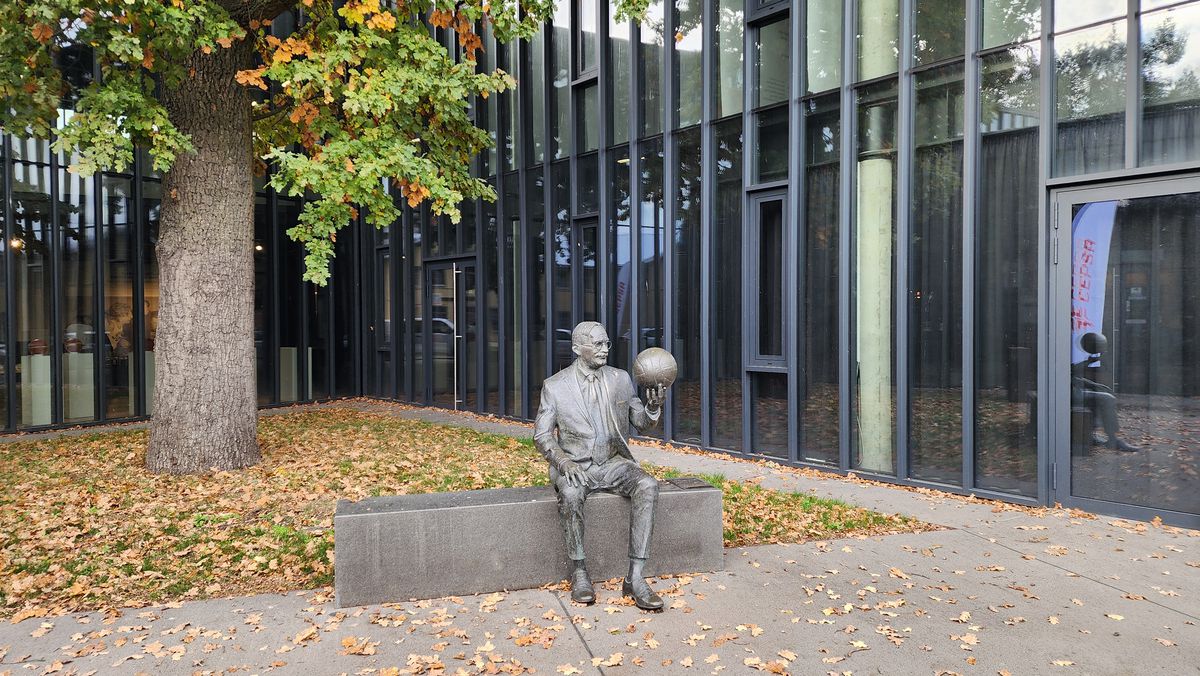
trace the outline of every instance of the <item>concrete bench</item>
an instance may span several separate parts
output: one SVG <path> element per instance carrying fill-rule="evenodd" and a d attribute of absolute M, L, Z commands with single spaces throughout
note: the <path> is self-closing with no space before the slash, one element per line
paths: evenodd
<path fill-rule="evenodd" d="M 547 486 L 369 498 L 358 502 L 338 501 L 334 518 L 336 603 L 342 607 L 535 587 L 567 579 L 569 569 L 554 490 Z M 647 575 L 723 570 L 722 497 L 720 490 L 698 479 L 684 478 L 661 482 Z M 585 548 L 593 581 L 622 576 L 627 572 L 629 499 L 606 493 L 594 493 L 587 500 L 585 514 Z"/>

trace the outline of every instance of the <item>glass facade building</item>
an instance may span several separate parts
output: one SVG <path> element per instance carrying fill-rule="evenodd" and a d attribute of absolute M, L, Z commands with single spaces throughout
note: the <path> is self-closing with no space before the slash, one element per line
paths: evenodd
<path fill-rule="evenodd" d="M 1200 2 L 1021 0 L 656 0 L 641 25 L 617 21 L 603 1 L 565 0 L 531 42 L 498 45 L 486 30 L 481 68 L 511 71 L 518 89 L 472 103 L 475 119 L 497 142 L 473 166 L 496 189 L 497 201 L 465 204 L 460 224 L 414 208 L 384 231 L 354 227 L 340 247 L 330 288 L 301 284 L 298 251 L 282 234 L 300 206 L 264 190 L 256 217 L 260 390 L 262 404 L 363 395 L 528 419 L 536 414 L 541 380 L 571 362 L 570 329 L 581 320 L 602 321 L 614 342 L 610 362 L 627 369 L 642 348 L 665 346 L 681 364 L 660 433 L 668 441 L 1033 505 L 1052 503 L 1200 526 L 1200 71 Z M 7 138 L 4 148 L 3 411 L 8 430 L 149 415 L 156 286 L 153 256 L 157 180 L 138 163 L 133 174 L 77 179 L 46 146 Z M 453 34 L 437 34 L 453 50 Z"/>

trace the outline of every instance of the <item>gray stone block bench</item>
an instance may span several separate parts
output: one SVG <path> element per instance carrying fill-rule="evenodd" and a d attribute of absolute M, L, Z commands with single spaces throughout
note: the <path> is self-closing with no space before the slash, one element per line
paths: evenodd
<path fill-rule="evenodd" d="M 531 487 L 369 498 L 357 502 L 339 501 L 334 515 L 336 603 L 342 607 L 535 587 L 567 579 L 569 568 L 553 487 Z M 723 570 L 722 493 L 700 479 L 684 478 L 661 482 L 647 575 Z M 606 493 L 594 493 L 586 500 L 585 539 L 589 572 L 595 581 L 622 576 L 627 572 L 629 499 Z"/>

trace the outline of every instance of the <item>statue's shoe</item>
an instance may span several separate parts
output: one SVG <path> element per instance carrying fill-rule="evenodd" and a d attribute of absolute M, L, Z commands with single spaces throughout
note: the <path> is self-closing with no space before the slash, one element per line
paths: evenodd
<path fill-rule="evenodd" d="M 589 605 L 595 603 L 596 598 L 593 586 L 586 572 L 581 570 L 575 572 L 572 577 L 571 599 L 575 602 Z"/>
<path fill-rule="evenodd" d="M 636 577 L 632 582 L 628 577 L 623 582 L 622 590 L 625 595 L 632 596 L 638 608 L 645 610 L 658 611 L 662 611 L 664 604 L 662 598 L 656 594 L 645 580 Z"/>

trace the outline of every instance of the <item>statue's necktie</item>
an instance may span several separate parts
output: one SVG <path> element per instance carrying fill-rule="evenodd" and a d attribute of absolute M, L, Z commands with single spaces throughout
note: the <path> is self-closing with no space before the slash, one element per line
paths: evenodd
<path fill-rule="evenodd" d="M 587 384 L 586 388 L 588 412 L 595 434 L 592 452 L 594 462 L 598 464 L 604 463 L 608 458 L 609 451 L 608 444 L 608 434 L 604 420 L 602 391 L 598 373 L 589 373 L 587 377 Z"/>

